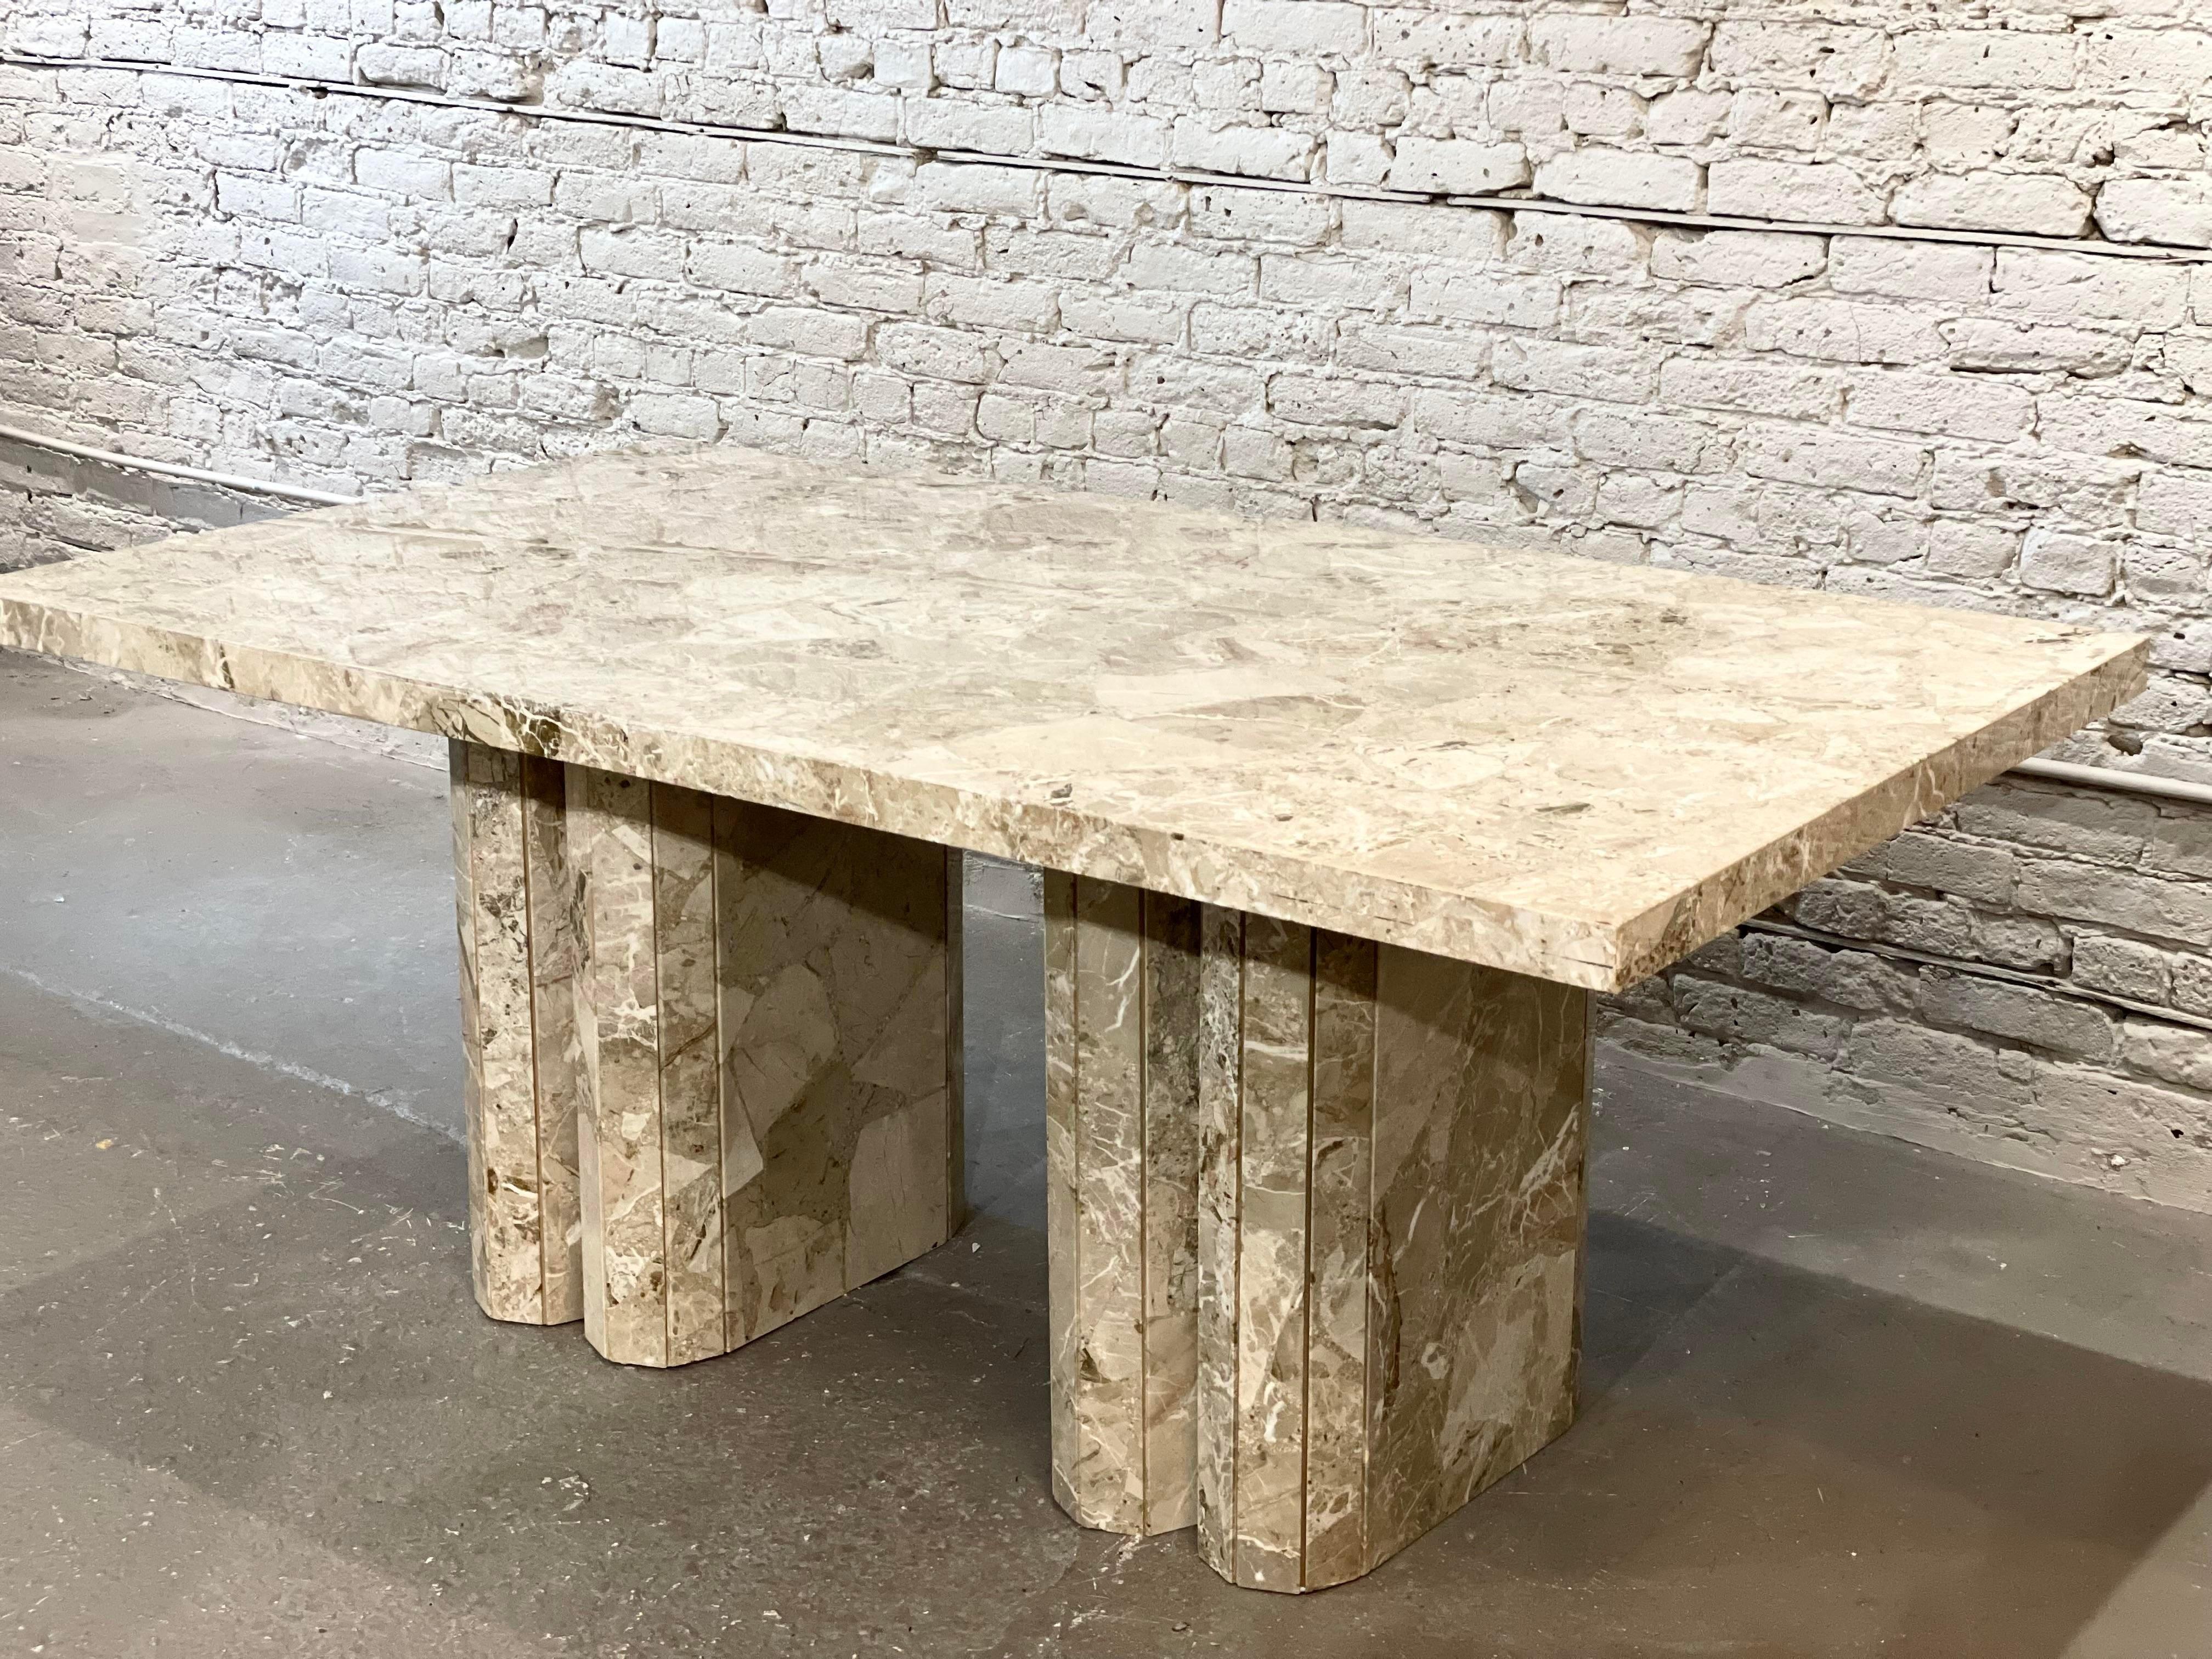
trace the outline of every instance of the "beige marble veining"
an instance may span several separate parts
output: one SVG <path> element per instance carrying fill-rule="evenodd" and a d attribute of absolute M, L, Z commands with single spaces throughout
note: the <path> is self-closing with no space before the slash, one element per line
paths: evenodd
<path fill-rule="evenodd" d="M 1243 522 L 1153 505 L 923 475 L 864 474 L 726 447 L 611 454 L 115 551 L 0 577 L 0 641 L 342 713 L 864 825 L 1590 988 L 1627 985 L 2132 696 L 2143 682 L 2144 642 L 2042 622 L 1917 608 L 1329 526 Z"/>
<path fill-rule="evenodd" d="M 1199 905 L 1190 901 L 1051 871 L 1045 877 L 1048 1199 L 1054 1490 L 1063 1508 L 1084 1524 L 1138 1536 L 1176 1530 L 1194 1523 L 1197 1256 Z"/>
<path fill-rule="evenodd" d="M 957 983 L 957 860 L 942 847 L 720 798 L 714 802 L 728 1346 L 735 1346 L 937 1246 L 959 1225 L 961 1039 Z"/>
<path fill-rule="evenodd" d="M 1578 988 L 1209 907 L 1205 924 L 1200 1356 L 1199 1520 L 1202 1551 L 1222 1576 L 1246 1587 L 1294 1592 L 1339 1583 L 1369 1571 L 1565 1431 L 1573 1414 L 1578 1358 L 1585 1127 L 1586 994 Z"/>
<path fill-rule="evenodd" d="M 957 1224 L 957 996 L 948 988 L 956 868 L 943 847 L 586 768 L 567 768 L 570 855 L 579 873 L 584 963 L 575 1001 L 586 1083 L 580 1091 L 584 1318 L 587 1338 L 606 1358 L 649 1367 L 683 1364 L 725 1352 L 934 1248 Z"/>
<path fill-rule="evenodd" d="M 576 1096 L 580 1084 L 570 984 L 576 960 L 572 885 L 566 857 L 560 766 L 508 751 L 456 742 L 450 745 L 474 1289 L 478 1303 L 491 1317 L 527 1323 L 558 1324 L 582 1317 Z"/>

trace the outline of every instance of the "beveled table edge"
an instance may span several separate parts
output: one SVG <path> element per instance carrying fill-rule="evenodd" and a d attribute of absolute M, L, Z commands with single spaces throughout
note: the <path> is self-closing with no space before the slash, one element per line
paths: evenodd
<path fill-rule="evenodd" d="M 2025 700 L 1976 732 L 1620 924 L 1501 902 L 1223 841 L 1200 842 L 1164 827 L 1108 820 L 1049 801 L 981 793 L 795 752 L 663 729 L 617 729 L 606 720 L 559 707 L 514 704 L 410 677 L 256 647 L 226 647 L 202 636 L 0 592 L 0 645 L 634 775 L 1220 905 L 1598 991 L 1619 991 L 1634 984 L 2140 693 L 2147 683 L 2149 639 L 2136 635 L 2089 634 L 2071 643 L 2091 660 L 2066 684 Z M 1353 886 L 1358 902 L 1337 904 L 1301 894 Z M 1210 853 L 1229 855 L 1206 879 Z"/>

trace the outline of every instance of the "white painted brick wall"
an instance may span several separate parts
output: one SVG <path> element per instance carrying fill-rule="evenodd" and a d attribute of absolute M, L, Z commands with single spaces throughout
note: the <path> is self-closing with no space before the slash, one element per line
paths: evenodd
<path fill-rule="evenodd" d="M 1633 1051 L 1747 1091 L 1816 1100 L 1830 1115 L 1992 1161 L 2199 1209 L 2212 1182 L 2212 1032 L 2160 1018 L 2160 1010 L 2212 1020 L 2212 821 L 2201 808 L 2007 778 L 1795 897 L 1781 912 L 1829 941 L 1751 932 L 1723 939 L 1611 1005 L 1605 1032 Z M 2010 969 L 2027 982 L 2005 983 L 1855 945 L 1852 942 Z M 2118 1000 L 2102 1004 L 2062 994 L 2068 987 Z"/>
<path fill-rule="evenodd" d="M 2205 143 L 2212 124 L 2212 0 L 2147 0 L 2069 9 L 2029 0 L 1934 9 L 1790 0 L 1716 14 L 1708 0 L 1653 0 L 1631 15 L 1595 15 L 1579 0 L 1467 0 L 1437 9 L 1333 0 L 1135 0 L 1083 9 L 1055 0 L 941 7 L 933 0 L 778 0 L 762 12 L 736 0 L 586 0 L 575 5 L 182 4 L 153 10 L 125 0 L 21 0 L 0 22 L 0 47 L 21 55 L 162 62 L 671 118 L 825 133 L 999 155 L 1059 155 L 1298 180 L 1480 193 L 1527 189 L 1568 202 L 1846 225 L 1902 224 L 2212 247 Z"/>
<path fill-rule="evenodd" d="M 20 421 L 184 462 L 334 487 L 457 476 L 667 433 L 895 465 L 908 461 L 1275 516 L 1345 520 L 1846 591 L 2154 630 L 2158 684 L 2072 757 L 2212 780 L 2212 611 L 2203 527 L 2212 515 L 2212 265 L 2058 248 L 1729 229 L 967 164 L 97 69 L 0 68 L 0 406 Z M 228 12 L 106 13 L 12 12 L 37 50 L 206 64 L 398 82 L 571 107 L 798 125 L 793 99 L 841 136 L 1309 176 L 1337 165 L 1442 191 L 1532 187 L 1558 199 L 1877 223 L 1908 191 L 1990 173 L 1960 199 L 2073 191 L 2104 220 L 2190 223 L 2158 204 L 2202 163 L 2192 116 L 2112 40 L 2139 25 L 1991 16 L 1966 44 L 1838 11 L 1829 22 L 1358 8 L 1333 0 L 1266 0 L 1215 36 L 1211 8 L 1170 1 L 975 23 L 903 3 L 822 13 L 340 6 L 313 0 L 240 22 Z M 2192 863 L 2191 811 L 2007 784 L 1806 893 L 1790 914 L 1829 935 L 2041 975 L 2008 986 L 1838 945 L 1747 934 L 1615 1005 L 1615 1038 L 1756 1089 L 1795 1065 L 1838 1115 L 2048 1171 L 2212 1209 L 2212 1067 L 2192 1027 L 2062 994 L 2066 987 L 2212 1018 L 2212 869 Z M 12 452 L 0 455 L 0 564 L 101 545 L 240 508 Z M 2208 20 L 2187 7 L 2159 17 L 2169 40 Z M 2039 44 L 1979 40 L 2009 20 Z"/>

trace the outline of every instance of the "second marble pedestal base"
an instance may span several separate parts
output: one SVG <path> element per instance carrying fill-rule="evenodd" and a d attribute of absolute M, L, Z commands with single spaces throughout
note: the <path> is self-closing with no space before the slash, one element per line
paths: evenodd
<path fill-rule="evenodd" d="M 959 1210 L 958 863 L 946 848 L 628 777 L 456 744 L 453 766 L 465 1018 L 471 1068 L 471 1218 L 478 1300 L 494 1317 L 549 1323 L 581 1317 L 589 1341 L 606 1358 L 639 1365 L 675 1365 L 722 1353 L 912 1259 L 949 1237 Z"/>
<path fill-rule="evenodd" d="M 1196 1519 L 1206 1559 L 1232 1583 L 1286 1592 L 1320 1588 L 1364 1574 L 1563 1431 L 1572 1417 L 1579 1343 L 1587 1047 L 1586 995 L 1575 988 L 1105 884 L 1048 877 L 1047 907 L 1055 1494 L 1079 1521 L 1131 1534 L 1164 1531 Z"/>

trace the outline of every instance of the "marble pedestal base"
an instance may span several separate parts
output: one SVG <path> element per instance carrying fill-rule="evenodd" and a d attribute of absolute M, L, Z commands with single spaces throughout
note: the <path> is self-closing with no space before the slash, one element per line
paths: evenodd
<path fill-rule="evenodd" d="M 1047 939 L 1055 1495 L 1079 1521 L 1114 1530 L 1152 1534 L 1197 1521 L 1206 1558 L 1232 1583 L 1286 1592 L 1320 1588 L 1364 1574 L 1563 1431 L 1573 1413 L 1579 1339 L 1587 1048 L 1586 994 L 1573 988 L 1101 883 L 1048 877 Z"/>
<path fill-rule="evenodd" d="M 1199 977 L 1200 904 L 1133 888 L 1048 871 L 1044 881 L 1047 1060 L 1047 1169 L 1054 1491 L 1061 1506 L 1083 1524 L 1137 1536 L 1176 1530 L 1196 1521 L 1195 1389 L 1198 1341 Z"/>
<path fill-rule="evenodd" d="M 477 1294 L 490 1316 L 544 1324 L 581 1317 L 588 1340 L 609 1359 L 656 1367 L 722 1353 L 911 1260 L 949 1237 L 959 1210 L 958 863 L 945 848 L 629 777 L 454 744 L 453 766 Z"/>

